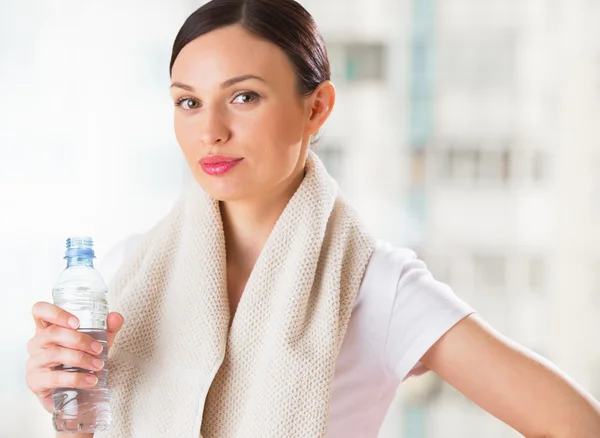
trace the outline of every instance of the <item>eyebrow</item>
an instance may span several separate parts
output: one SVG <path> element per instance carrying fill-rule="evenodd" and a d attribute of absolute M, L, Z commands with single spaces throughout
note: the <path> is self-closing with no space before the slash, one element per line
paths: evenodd
<path fill-rule="evenodd" d="M 220 85 L 220 88 L 224 89 L 241 82 L 251 79 L 255 79 L 263 82 L 267 82 L 259 76 L 248 74 L 246 75 L 238 76 L 227 80 Z M 175 87 L 183 89 L 190 92 L 194 92 L 195 91 L 193 87 L 179 82 L 173 82 L 170 87 L 172 88 Z"/>

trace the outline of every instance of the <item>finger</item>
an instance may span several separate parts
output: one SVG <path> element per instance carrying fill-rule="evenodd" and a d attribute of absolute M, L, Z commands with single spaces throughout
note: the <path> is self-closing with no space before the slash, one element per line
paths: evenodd
<path fill-rule="evenodd" d="M 107 329 L 108 333 L 117 333 L 121 328 L 123 324 L 124 320 L 123 316 L 116 312 L 112 312 L 108 314 L 107 319 Z"/>
<path fill-rule="evenodd" d="M 52 414 L 54 410 L 54 402 L 52 397 L 53 391 L 54 390 L 48 390 L 37 394 L 35 394 L 38 398 L 38 399 L 44 408 L 48 413 Z"/>
<path fill-rule="evenodd" d="M 107 340 L 108 348 L 110 349 L 112 345 L 117 334 L 122 327 L 124 322 L 124 318 L 119 313 L 113 312 L 107 316 Z"/>
<path fill-rule="evenodd" d="M 47 391 L 62 387 L 67 388 L 90 388 L 96 385 L 98 381 L 97 377 L 92 374 L 80 372 L 56 371 L 38 371 L 38 372 L 27 374 L 27 384 L 31 391 L 38 395 L 47 393 Z"/>
<path fill-rule="evenodd" d="M 61 308 L 53 304 L 46 302 L 38 302 L 33 305 L 32 311 L 33 317 L 37 327 L 41 328 L 45 328 L 53 324 L 74 329 L 79 328 L 79 321 L 77 317 Z"/>
<path fill-rule="evenodd" d="M 38 327 L 36 330 L 36 334 L 28 341 L 27 345 L 27 349 L 30 356 L 32 356 L 38 353 L 40 349 L 48 348 L 47 341 L 46 333 L 44 329 Z"/>
<path fill-rule="evenodd" d="M 27 361 L 26 368 L 28 372 L 32 372 L 38 369 L 44 369 L 49 370 L 61 365 L 86 369 L 92 371 L 99 371 L 103 369 L 104 363 L 99 357 L 84 352 L 80 350 L 74 350 L 58 346 L 56 346 L 42 350 L 37 354 L 33 356 Z"/>
<path fill-rule="evenodd" d="M 102 344 L 94 339 L 90 336 L 84 333 L 71 329 L 64 328 L 57 325 L 51 325 L 43 331 L 42 335 L 35 338 L 34 343 L 38 342 L 37 347 L 43 349 L 49 348 L 56 345 L 67 348 L 76 350 L 80 350 L 93 355 L 97 355 L 101 353 L 103 349 Z"/>

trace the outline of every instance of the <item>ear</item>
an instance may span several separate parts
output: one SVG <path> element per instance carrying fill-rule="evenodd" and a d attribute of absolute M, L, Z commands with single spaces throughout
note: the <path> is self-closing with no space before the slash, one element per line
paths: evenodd
<path fill-rule="evenodd" d="M 304 135 L 309 136 L 318 132 L 330 115 L 335 103 L 335 87 L 331 81 L 324 81 L 316 88 L 307 100 L 307 113 L 308 117 Z"/>

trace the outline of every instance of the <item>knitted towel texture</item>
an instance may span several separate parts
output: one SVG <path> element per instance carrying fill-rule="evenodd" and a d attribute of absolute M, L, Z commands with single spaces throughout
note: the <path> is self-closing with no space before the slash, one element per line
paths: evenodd
<path fill-rule="evenodd" d="M 140 239 L 134 251 L 125 261 L 109 285 L 109 306 L 124 315 L 125 323 L 109 353 L 109 381 L 112 423 L 110 431 L 96 433 L 95 437 L 112 438 L 250 438 L 323 437 L 326 430 L 335 365 L 358 290 L 376 243 L 343 198 L 318 157 L 310 151 L 303 181 L 276 223 L 251 273 L 231 324 L 226 281 L 226 246 L 218 201 L 211 198 L 195 183 L 187 187 L 168 215 Z"/>

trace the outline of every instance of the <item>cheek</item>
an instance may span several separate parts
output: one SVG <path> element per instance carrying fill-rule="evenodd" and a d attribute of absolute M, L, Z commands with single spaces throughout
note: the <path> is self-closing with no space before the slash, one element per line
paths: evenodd
<path fill-rule="evenodd" d="M 301 142 L 302 138 L 303 116 L 299 109 L 292 107 L 290 103 L 280 105 L 275 105 L 266 109 L 250 121 L 244 124 L 244 131 L 252 138 L 249 143 L 254 145 L 257 149 L 261 149 L 266 153 L 278 155 L 284 155 L 288 153 L 290 149 L 294 149 Z"/>
<path fill-rule="evenodd" d="M 291 177 L 297 168 L 301 156 L 302 134 L 302 126 L 301 119 L 296 115 L 282 112 L 278 112 L 265 119 L 255 130 L 255 137 L 251 143 L 254 149 L 253 158 L 254 173 L 253 180 L 256 185 L 267 191 L 272 187 L 277 186 Z"/>

